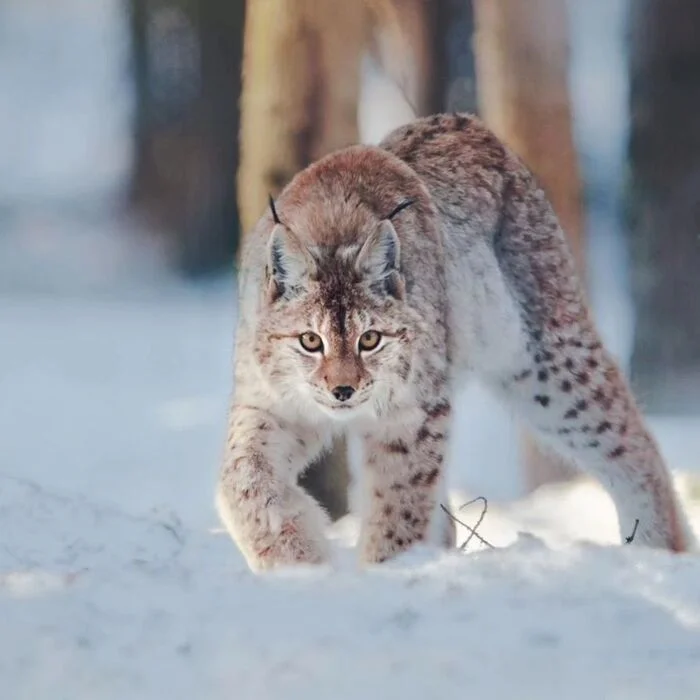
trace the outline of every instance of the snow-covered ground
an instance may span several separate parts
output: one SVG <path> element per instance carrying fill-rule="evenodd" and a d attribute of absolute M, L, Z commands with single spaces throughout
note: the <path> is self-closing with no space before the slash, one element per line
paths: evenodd
<path fill-rule="evenodd" d="M 355 564 L 351 546 L 357 525 L 350 517 L 333 528 L 337 556 L 333 568 L 254 577 L 216 521 L 211 498 L 223 442 L 235 309 L 232 279 L 192 287 L 170 277 L 132 222 L 112 217 L 106 203 L 120 195 L 127 151 L 129 101 L 121 92 L 124 52 L 117 0 L 7 0 L 0 8 L 0 87 L 14 98 L 0 105 L 0 149 L 9 164 L 0 174 L 0 698 L 11 700 L 189 699 L 489 697 L 494 699 L 698 699 L 700 690 L 700 558 L 618 546 L 612 504 L 600 488 L 588 481 L 548 488 L 524 499 L 518 474 L 516 432 L 508 414 L 477 388 L 460 398 L 451 477 L 453 510 L 476 494 L 489 498 L 489 510 L 479 531 L 496 549 L 471 542 L 465 554 L 417 551 L 392 564 L 362 572 Z M 632 320 L 624 286 L 623 261 L 610 199 L 620 168 L 621 123 L 619 34 L 621 2 L 572 3 L 578 35 L 573 84 L 578 113 L 577 132 L 587 175 L 597 172 L 598 206 L 591 216 L 592 295 L 603 333 L 624 362 Z M 700 491 L 687 473 L 700 471 L 700 421 L 654 418 L 653 426 L 699 528 Z M 364 136 L 371 141 L 407 115 L 396 101 L 386 112 L 362 111 Z M 599 23 L 592 29 L 583 6 L 599 6 Z M 479 519 L 477 503 L 459 514 L 470 525 Z M 49 62 L 42 89 L 30 80 Z M 375 95 L 388 95 L 388 86 L 374 83 Z"/>
<path fill-rule="evenodd" d="M 510 508 L 491 510 L 480 532 L 500 548 L 440 555 L 430 551 L 414 552 L 396 563 L 361 572 L 353 566 L 349 550 L 339 546 L 336 570 L 288 572 L 263 578 L 252 576 L 225 536 L 188 528 L 174 518 L 134 517 L 81 496 L 58 495 L 29 480 L 0 478 L 0 518 L 3 524 L 0 589 L 0 667 L 4 697 L 19 700 L 45 698 L 153 699 L 376 698 L 476 697 L 587 700 L 595 698 L 696 700 L 700 693 L 700 559 L 632 548 L 570 543 L 564 532 L 609 542 L 614 517 L 609 504 L 591 484 L 552 490 Z M 515 539 L 520 528 L 550 539 L 543 541 L 532 534 Z"/>

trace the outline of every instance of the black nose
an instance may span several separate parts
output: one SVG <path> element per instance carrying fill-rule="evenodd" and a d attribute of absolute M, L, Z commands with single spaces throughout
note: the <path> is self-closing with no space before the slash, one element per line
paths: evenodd
<path fill-rule="evenodd" d="M 351 398 L 355 391 L 354 387 L 348 386 L 336 386 L 332 391 L 333 396 L 339 401 L 344 402 Z"/>

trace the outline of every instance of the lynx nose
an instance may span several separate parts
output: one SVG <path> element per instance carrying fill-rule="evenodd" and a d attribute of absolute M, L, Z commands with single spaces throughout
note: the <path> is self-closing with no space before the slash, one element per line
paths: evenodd
<path fill-rule="evenodd" d="M 345 385 L 340 386 L 336 386 L 332 391 L 333 396 L 339 401 L 344 402 L 351 398 L 355 391 L 353 387 Z"/>

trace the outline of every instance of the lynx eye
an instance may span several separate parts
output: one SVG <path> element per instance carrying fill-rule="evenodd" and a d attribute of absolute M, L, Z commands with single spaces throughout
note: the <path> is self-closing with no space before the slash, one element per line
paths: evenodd
<path fill-rule="evenodd" d="M 360 336 L 358 344 L 360 351 L 370 351 L 376 349 L 381 340 L 381 334 L 374 330 L 368 330 Z"/>
<path fill-rule="evenodd" d="M 310 331 L 308 331 L 301 334 L 299 338 L 300 343 L 304 350 L 308 352 L 320 352 L 323 348 L 323 341 L 319 335 Z"/>

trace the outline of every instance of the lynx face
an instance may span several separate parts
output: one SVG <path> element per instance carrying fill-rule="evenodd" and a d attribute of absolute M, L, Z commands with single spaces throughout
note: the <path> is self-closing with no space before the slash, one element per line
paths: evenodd
<path fill-rule="evenodd" d="M 289 231 L 278 225 L 272 233 L 269 249 L 268 285 L 266 303 L 257 334 L 256 356 L 274 389 L 292 400 L 310 402 L 324 413 L 338 420 L 345 420 L 359 414 L 381 415 L 397 393 L 406 389 L 412 366 L 412 347 L 419 330 L 417 314 L 404 303 L 404 282 L 398 267 L 399 243 L 391 223 L 380 222 L 362 245 L 309 250 Z"/>

